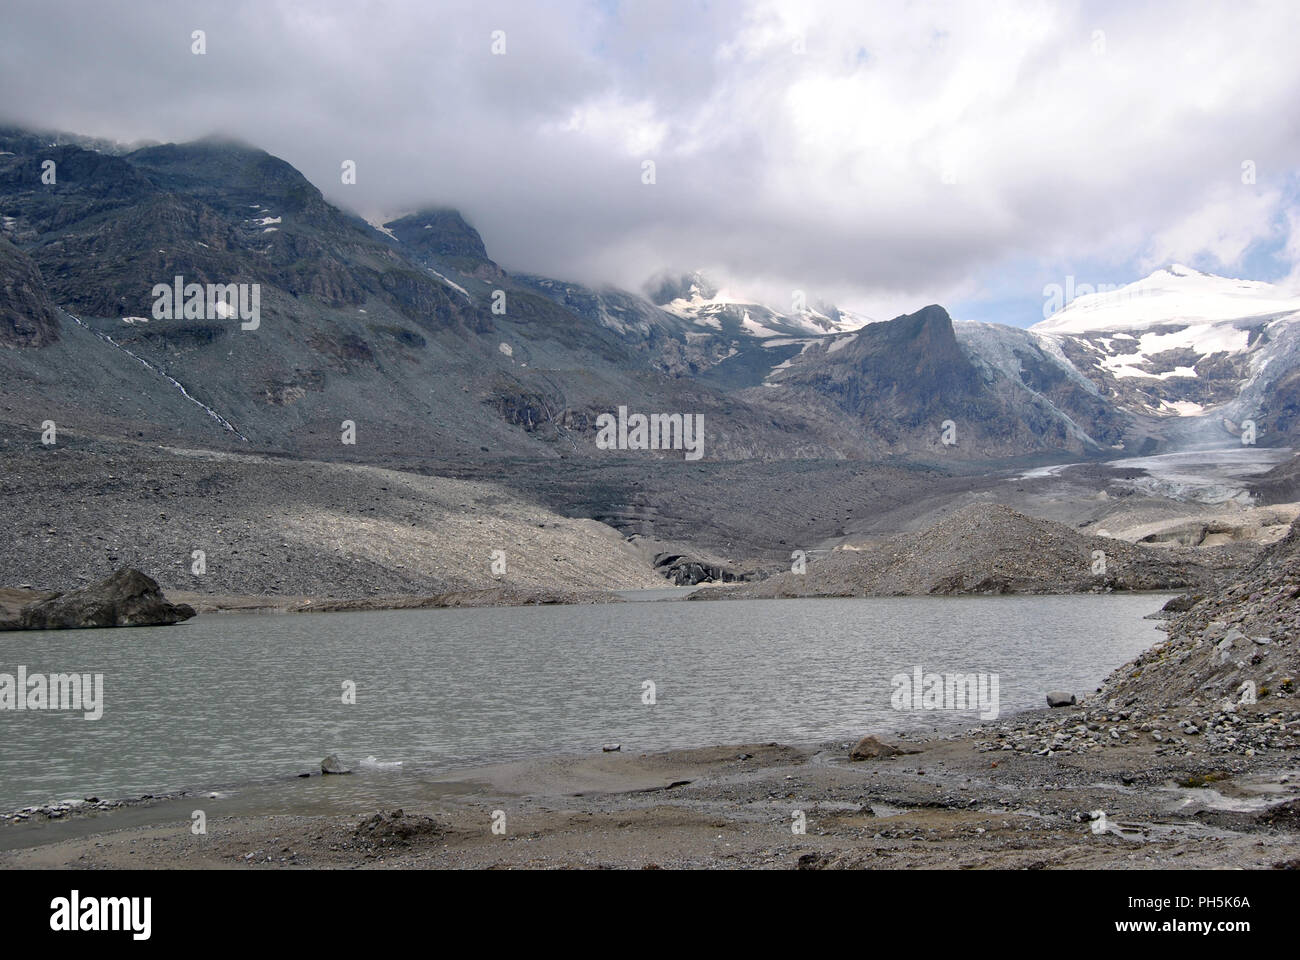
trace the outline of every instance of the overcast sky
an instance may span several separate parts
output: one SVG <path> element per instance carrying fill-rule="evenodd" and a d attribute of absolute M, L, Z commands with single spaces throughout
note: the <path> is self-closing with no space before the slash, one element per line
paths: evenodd
<path fill-rule="evenodd" d="M 882 319 L 938 301 L 957 317 L 1026 325 L 1041 318 L 1045 284 L 1127 282 L 1170 260 L 1235 276 L 1300 283 L 1300 4 L 1291 0 L 1078 3 L 779 0 L 600 2 L 445 0 L 212 0 L 4 0 L 0 7 L 0 116 L 23 123 L 118 139 L 184 140 L 219 131 L 236 135 L 294 163 L 335 202 L 372 218 L 391 217 L 428 202 L 456 206 L 482 233 L 492 256 L 508 269 L 634 288 L 661 269 L 704 268 L 779 305 L 797 288 Z M 357 184 L 341 184 L 342 161 L 357 162 Z M 206 55 L 192 54 L 194 30 L 206 31 Z M 643 184 L 643 162 L 655 162 L 655 184 Z M 494 31 L 504 31 L 505 54 L 493 54 Z"/>

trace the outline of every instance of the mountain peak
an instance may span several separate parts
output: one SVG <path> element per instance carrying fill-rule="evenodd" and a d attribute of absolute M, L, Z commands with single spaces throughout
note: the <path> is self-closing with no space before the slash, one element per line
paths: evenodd
<path fill-rule="evenodd" d="M 658 306 L 663 306 L 676 300 L 711 300 L 718 296 L 721 288 L 701 271 L 697 270 L 692 272 L 677 274 L 667 271 L 657 274 L 645 283 L 644 291 L 649 299 Z"/>
<path fill-rule="evenodd" d="M 1166 274 L 1176 277 L 1213 276 L 1214 275 L 1190 268 L 1180 263 L 1171 263 L 1162 267 L 1149 276 L 1153 277 L 1162 274 Z"/>
<path fill-rule="evenodd" d="M 1134 329 L 1165 323 L 1214 323 L 1300 312 L 1300 295 L 1268 282 L 1232 278 L 1204 272 L 1179 263 L 1170 263 L 1135 281 L 1125 284 L 1087 284 L 1070 277 L 1064 287 L 1057 286 L 1058 309 L 1030 328 L 1042 333 L 1075 334 L 1097 331 Z"/>

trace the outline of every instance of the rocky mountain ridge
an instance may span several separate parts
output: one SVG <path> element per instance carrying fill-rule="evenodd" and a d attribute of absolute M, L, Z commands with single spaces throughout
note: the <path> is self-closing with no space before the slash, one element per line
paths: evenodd
<path fill-rule="evenodd" d="M 659 285 L 650 297 L 503 271 L 477 232 L 456 211 L 433 206 L 375 227 L 333 206 L 290 165 L 251 146 L 219 139 L 101 152 L 78 143 L 10 129 L 0 132 L 0 206 L 8 248 L 0 258 L 6 284 L 24 294 L 23 318 L 3 325 L 8 346 L 43 350 L 20 359 L 9 354 L 0 410 L 49 410 L 74 421 L 150 435 L 319 456 L 332 453 L 369 460 L 433 450 L 443 457 L 595 455 L 594 420 L 621 405 L 705 414 L 710 440 L 707 458 L 923 456 L 962 460 L 1058 451 L 1079 454 L 1122 446 L 1135 431 L 1062 356 L 1017 333 L 975 337 L 958 332 L 939 308 L 877 324 L 819 306 L 784 314 L 729 299 L 700 279 Z M 260 285 L 261 326 L 248 331 L 222 317 L 156 318 L 153 290 L 177 277 L 187 283 Z M 345 420 L 358 424 L 359 443 L 341 450 L 338 440 Z M 177 423 L 175 391 L 201 407 Z M 939 442 L 940 425 L 949 418 L 958 424 L 958 442 Z M 111 373 L 79 388 L 77 374 L 90 366 Z M 56 164 L 57 182 L 40 182 L 46 159 Z M 899 375 L 909 370 L 934 373 L 925 380 Z M 75 323 L 94 336 L 67 335 Z"/>

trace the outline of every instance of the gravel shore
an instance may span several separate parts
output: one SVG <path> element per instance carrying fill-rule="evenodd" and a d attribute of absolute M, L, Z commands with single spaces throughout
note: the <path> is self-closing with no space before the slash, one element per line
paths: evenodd
<path fill-rule="evenodd" d="M 59 839 L 47 814 L 32 811 L 21 824 L 0 822 L 0 868 L 771 868 L 1267 868 L 1300 866 L 1300 701 L 1273 699 L 1268 706 L 1242 707 L 1232 715 L 1233 736 L 1186 734 L 1173 714 L 1083 706 L 1025 714 L 943 735 L 892 739 L 910 752 L 876 760 L 849 761 L 850 744 L 720 746 L 649 754 L 627 751 L 531 760 L 471 769 L 432 784 L 426 800 L 397 811 L 382 805 L 367 815 L 248 816 L 208 820 L 206 835 L 195 835 L 186 816 L 140 824 L 141 806 L 60 810 L 53 819 L 91 817 L 78 837 Z M 310 780 L 285 780 L 282 796 L 292 804 L 293 791 Z M 125 810 L 134 811 L 135 825 L 122 826 Z M 795 833 L 801 815 L 807 832 Z"/>

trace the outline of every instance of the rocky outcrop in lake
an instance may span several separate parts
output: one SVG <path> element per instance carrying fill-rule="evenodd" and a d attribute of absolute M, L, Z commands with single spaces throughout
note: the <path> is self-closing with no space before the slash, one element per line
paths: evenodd
<path fill-rule="evenodd" d="M 0 630 L 76 629 L 168 625 L 179 623 L 196 615 L 192 607 L 167 601 L 157 583 L 139 570 L 123 567 L 100 582 L 64 593 L 52 593 L 18 589 L 5 590 L 0 598 Z"/>

